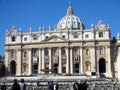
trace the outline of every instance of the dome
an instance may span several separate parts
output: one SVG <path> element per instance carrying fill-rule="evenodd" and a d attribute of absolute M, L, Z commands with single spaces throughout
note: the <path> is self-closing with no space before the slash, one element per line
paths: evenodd
<path fill-rule="evenodd" d="M 84 26 L 82 22 L 79 17 L 75 16 L 74 13 L 74 12 L 71 6 L 69 6 L 67 10 L 67 15 L 65 16 L 58 22 L 57 27 L 58 30 L 66 30 L 66 28 L 68 28 L 72 30 L 79 29 L 84 29 Z"/>

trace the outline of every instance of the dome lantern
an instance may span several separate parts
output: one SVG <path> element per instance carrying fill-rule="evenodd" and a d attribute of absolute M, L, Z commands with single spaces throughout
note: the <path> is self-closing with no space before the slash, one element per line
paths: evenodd
<path fill-rule="evenodd" d="M 67 10 L 67 15 L 73 15 L 74 13 L 74 12 L 71 6 L 69 6 L 69 8 Z"/>

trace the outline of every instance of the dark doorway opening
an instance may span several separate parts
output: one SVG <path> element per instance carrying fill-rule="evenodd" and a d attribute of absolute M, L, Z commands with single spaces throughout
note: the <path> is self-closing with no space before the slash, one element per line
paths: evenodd
<path fill-rule="evenodd" d="M 33 74 L 36 74 L 34 75 L 38 74 L 38 66 L 39 65 L 35 64 L 33 66 Z"/>
<path fill-rule="evenodd" d="M 15 61 L 11 61 L 10 66 L 10 71 L 11 75 L 15 76 L 16 72 L 16 62 Z"/>
<path fill-rule="evenodd" d="M 58 72 L 58 64 L 54 64 L 54 73 L 57 74 Z"/>
<path fill-rule="evenodd" d="M 79 73 L 79 64 L 77 63 L 75 64 L 74 65 L 74 73 Z"/>
<path fill-rule="evenodd" d="M 103 58 L 99 59 L 99 73 L 105 73 L 106 71 L 106 65 L 105 60 L 106 59 Z"/>

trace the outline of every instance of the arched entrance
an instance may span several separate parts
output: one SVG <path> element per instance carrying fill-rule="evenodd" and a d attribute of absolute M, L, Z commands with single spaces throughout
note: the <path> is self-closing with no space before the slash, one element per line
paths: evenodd
<path fill-rule="evenodd" d="M 105 73 L 106 71 L 106 66 L 105 59 L 104 58 L 100 58 L 99 61 L 99 73 Z"/>
<path fill-rule="evenodd" d="M 16 62 L 15 61 L 11 61 L 10 64 L 10 73 L 11 75 L 15 75 L 16 73 Z"/>

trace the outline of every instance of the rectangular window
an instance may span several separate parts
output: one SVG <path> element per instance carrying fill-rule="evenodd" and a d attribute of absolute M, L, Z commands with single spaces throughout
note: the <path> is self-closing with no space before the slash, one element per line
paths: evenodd
<path fill-rule="evenodd" d="M 103 37 L 103 32 L 99 32 L 99 37 Z"/>
<path fill-rule="evenodd" d="M 12 43 L 13 42 L 16 41 L 16 37 L 14 36 L 12 37 L 11 38 Z"/>
<path fill-rule="evenodd" d="M 33 52 L 33 57 L 37 57 L 38 56 L 38 52 L 37 49 L 34 49 Z"/>
<path fill-rule="evenodd" d="M 78 49 L 76 48 L 73 49 L 73 54 L 76 55 L 78 54 Z"/>
<path fill-rule="evenodd" d="M 35 36 L 34 38 L 33 36 L 33 40 L 37 40 L 39 38 Z"/>
<path fill-rule="evenodd" d="M 86 33 L 85 38 L 89 38 L 89 35 L 87 34 Z"/>
<path fill-rule="evenodd" d="M 74 38 L 78 38 L 78 35 L 74 35 Z"/>
<path fill-rule="evenodd" d="M 58 55 L 58 51 L 57 48 L 53 48 L 53 53 L 52 51 L 53 55 Z"/>
<path fill-rule="evenodd" d="M 24 41 L 27 41 L 27 38 L 25 36 Z"/>

